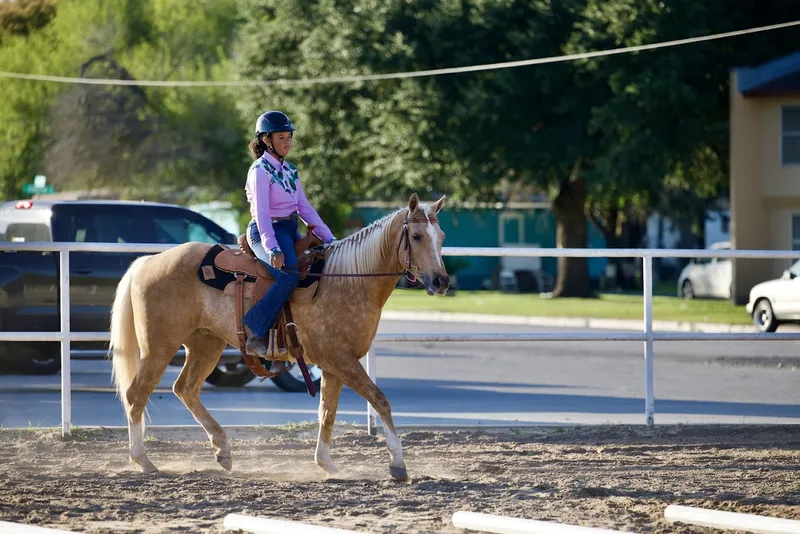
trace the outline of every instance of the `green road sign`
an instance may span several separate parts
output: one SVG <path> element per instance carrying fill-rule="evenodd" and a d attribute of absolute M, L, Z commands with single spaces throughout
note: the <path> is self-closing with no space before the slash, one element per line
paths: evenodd
<path fill-rule="evenodd" d="M 53 185 L 46 185 L 42 187 L 38 187 L 34 184 L 23 184 L 23 194 L 32 194 L 53 193 L 55 189 Z"/>

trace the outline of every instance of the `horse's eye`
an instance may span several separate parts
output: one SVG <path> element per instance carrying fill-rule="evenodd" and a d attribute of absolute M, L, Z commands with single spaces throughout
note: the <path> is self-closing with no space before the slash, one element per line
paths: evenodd
<path fill-rule="evenodd" d="M 420 234 L 413 234 L 412 236 L 415 241 L 421 241 L 421 239 L 422 239 Z"/>

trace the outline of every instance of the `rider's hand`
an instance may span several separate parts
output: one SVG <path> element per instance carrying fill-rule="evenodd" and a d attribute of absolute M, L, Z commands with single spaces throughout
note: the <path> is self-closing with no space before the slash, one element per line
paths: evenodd
<path fill-rule="evenodd" d="M 271 255 L 270 262 L 272 267 L 276 269 L 282 269 L 284 265 L 284 255 L 281 253 L 275 253 Z"/>

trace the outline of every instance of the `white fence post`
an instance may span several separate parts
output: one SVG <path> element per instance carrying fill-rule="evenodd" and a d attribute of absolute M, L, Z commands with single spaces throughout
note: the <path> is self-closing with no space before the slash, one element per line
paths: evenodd
<path fill-rule="evenodd" d="M 653 287 L 653 257 L 644 255 L 643 260 L 644 323 L 644 332 L 645 336 L 644 347 L 645 381 L 645 405 L 646 425 L 651 428 L 654 424 L 654 373 L 653 364 L 654 343 L 652 309 Z"/>
<path fill-rule="evenodd" d="M 376 384 L 376 366 L 375 347 L 372 345 L 366 356 L 366 370 L 371 380 Z M 373 406 L 367 401 L 367 428 L 369 435 L 377 435 L 377 414 Z"/>
<path fill-rule="evenodd" d="M 71 332 L 70 315 L 71 311 L 70 300 L 70 273 L 69 248 L 62 248 L 59 252 L 59 261 L 60 275 L 59 290 L 60 300 L 61 366 L 62 436 L 71 435 Z"/>

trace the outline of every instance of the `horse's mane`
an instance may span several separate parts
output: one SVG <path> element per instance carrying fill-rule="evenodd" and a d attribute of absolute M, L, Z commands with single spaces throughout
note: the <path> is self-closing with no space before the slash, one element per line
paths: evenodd
<path fill-rule="evenodd" d="M 342 274 L 343 273 L 362 274 L 374 272 L 383 260 L 392 222 L 401 211 L 406 211 L 406 208 L 401 208 L 377 220 L 353 234 L 335 243 L 326 260 L 326 272 Z"/>
<path fill-rule="evenodd" d="M 340 274 L 348 273 L 357 274 L 364 274 L 376 272 L 381 265 L 386 254 L 395 254 L 400 241 L 390 239 L 392 222 L 396 216 L 402 212 L 406 212 L 407 208 L 403 207 L 377 220 L 353 234 L 335 243 L 332 248 L 326 260 L 325 272 Z M 426 215 L 431 215 L 431 209 L 429 205 L 420 203 L 418 209 L 424 211 Z"/>

